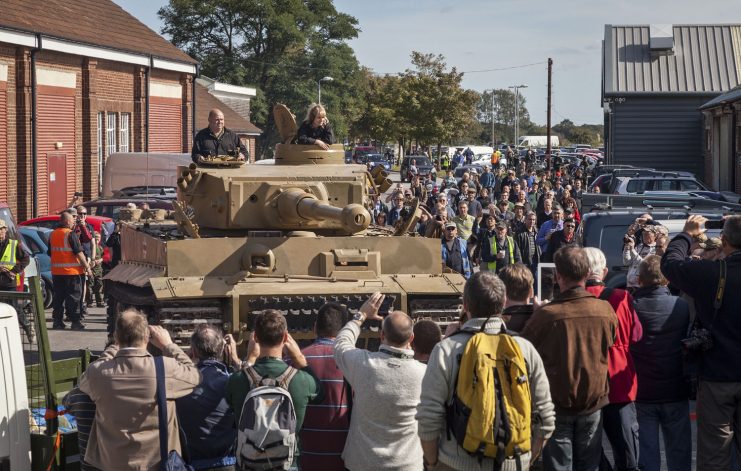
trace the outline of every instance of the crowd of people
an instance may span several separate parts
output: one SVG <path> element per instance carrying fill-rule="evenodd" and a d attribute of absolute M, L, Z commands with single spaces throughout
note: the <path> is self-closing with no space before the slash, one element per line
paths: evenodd
<path fill-rule="evenodd" d="M 317 340 L 302 349 L 289 333 L 284 315 L 270 308 L 257 316 L 244 356 L 240 356 L 234 339 L 213 326 L 203 325 L 193 334 L 188 356 L 172 342 L 165 329 L 148 325 L 144 314 L 129 309 L 117 317 L 114 342 L 85 373 L 64 404 L 79 420 L 84 469 L 157 469 L 163 459 L 157 439 L 160 426 L 154 404 L 155 391 L 153 350 L 164 356 L 168 407 L 169 449 L 183 454 L 195 469 L 414 470 L 529 469 L 536 464 L 547 470 L 661 470 L 661 436 L 668 470 L 691 470 L 692 462 L 690 399 L 693 391 L 686 350 L 697 357 L 697 470 L 729 470 L 741 414 L 737 399 L 741 382 L 738 341 L 741 325 L 734 311 L 741 282 L 741 217 L 727 217 L 720 240 L 720 257 L 698 257 L 695 250 L 702 240 L 704 218 L 692 215 L 679 235 L 666 244 L 662 255 L 646 254 L 637 264 L 635 290 L 611 289 L 602 282 L 608 270 L 601 250 L 567 245 L 553 252 L 557 294 L 547 303 L 534 298 L 534 277 L 522 258 L 512 260 L 505 244 L 505 266 L 488 267 L 470 274 L 464 288 L 460 321 L 448 325 L 444 333 L 432 320 L 414 320 L 402 311 L 383 312 L 384 295 L 375 292 L 356 312 L 331 302 L 320 309 L 314 328 Z M 511 419 L 511 434 L 490 451 L 483 441 L 470 449 L 471 431 L 457 421 L 463 411 L 469 424 L 478 410 L 462 390 L 471 348 L 481 348 L 479 335 L 500 339 L 514 354 L 501 365 L 521 363 L 519 372 L 490 383 L 499 420 Z M 380 346 L 376 352 L 355 347 L 366 322 L 380 323 Z M 651 247 L 650 221 L 642 217 L 630 232 Z M 506 234 L 512 226 L 486 219 L 494 232 Z M 282 412 L 288 402 L 273 400 L 276 387 L 290 400 L 290 414 Z M 603 449 L 603 433 L 611 447 L 611 461 Z M 494 380 L 474 374 L 473 384 Z M 275 444 L 264 441 L 278 433 Z M 513 388 L 500 396 L 502 385 Z M 503 236 L 513 247 L 515 238 Z M 494 249 L 481 255 L 484 261 Z"/>
<path fill-rule="evenodd" d="M 417 175 L 413 177 L 409 188 L 398 187 L 384 198 L 376 197 L 371 208 L 376 225 L 393 227 L 411 215 L 410 206 L 415 198 L 422 203 L 422 215 L 414 230 L 424 236 L 442 239 L 443 260 L 447 267 L 468 277 L 473 267 L 498 273 L 508 265 L 519 262 L 523 263 L 535 273 L 539 262 L 552 262 L 555 252 L 560 248 L 580 244 L 575 234 L 581 219 L 581 199 L 586 187 L 586 175 L 582 168 L 565 166 L 554 171 L 549 169 L 531 170 L 524 163 L 517 168 L 492 170 L 490 166 L 483 166 L 480 174 L 475 168 L 467 169 L 458 180 L 448 171 L 439 189 L 432 181 L 424 181 Z"/>

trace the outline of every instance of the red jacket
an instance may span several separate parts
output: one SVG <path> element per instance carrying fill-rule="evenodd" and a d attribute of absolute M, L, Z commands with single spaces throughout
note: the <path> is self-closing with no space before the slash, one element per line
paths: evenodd
<path fill-rule="evenodd" d="M 643 330 L 633 305 L 633 299 L 627 291 L 620 289 L 614 289 L 608 300 L 617 316 L 618 324 L 615 341 L 608 351 L 608 369 L 610 384 L 609 399 L 610 403 L 622 403 L 635 401 L 637 393 L 637 379 L 635 367 L 630 351 L 630 345 L 636 343 L 642 338 Z M 586 287 L 586 290 L 598 297 L 605 288 L 601 283 Z"/>

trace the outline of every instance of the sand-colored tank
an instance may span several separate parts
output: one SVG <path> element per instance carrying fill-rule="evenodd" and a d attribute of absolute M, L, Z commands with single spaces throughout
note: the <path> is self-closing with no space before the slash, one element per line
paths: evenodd
<path fill-rule="evenodd" d="M 132 305 L 144 309 L 152 320 L 166 326 L 180 343 L 186 343 L 196 323 L 221 324 L 225 330 L 244 338 L 252 323 L 253 314 L 272 307 L 283 312 L 295 337 L 310 340 L 317 311 L 328 300 L 342 303 L 352 310 L 357 309 L 373 291 L 387 294 L 382 312 L 399 308 L 417 319 L 430 318 L 444 324 L 457 320 L 464 280 L 459 274 L 443 273 L 439 240 L 419 237 L 405 231 L 414 224 L 418 211 L 409 211 L 412 215 L 395 233 L 371 225 L 371 193 L 385 191 L 391 183 L 377 168 L 370 174 L 364 165 L 344 164 L 344 149 L 338 144 L 323 152 L 316 146 L 295 145 L 296 122 L 286 107 L 277 104 L 274 112 L 283 142 L 277 145 L 274 165 L 247 164 L 230 168 L 182 167 L 172 170 L 180 174 L 174 220 L 142 220 L 122 225 L 122 262 L 106 276 L 106 286 L 122 307 Z M 378 337 L 372 326 L 362 336 L 367 339 Z"/>

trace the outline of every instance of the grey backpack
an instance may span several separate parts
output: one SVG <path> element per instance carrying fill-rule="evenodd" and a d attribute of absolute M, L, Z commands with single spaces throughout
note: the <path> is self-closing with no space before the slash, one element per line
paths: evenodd
<path fill-rule="evenodd" d="M 296 417 L 294 405 L 288 390 L 289 384 L 299 371 L 290 366 L 277 378 L 262 378 L 253 367 L 249 366 L 243 370 L 250 382 L 250 391 L 245 399 L 238 425 L 237 450 L 236 456 L 239 470 L 263 470 L 282 469 L 287 470 L 291 467 L 297 450 Z"/>

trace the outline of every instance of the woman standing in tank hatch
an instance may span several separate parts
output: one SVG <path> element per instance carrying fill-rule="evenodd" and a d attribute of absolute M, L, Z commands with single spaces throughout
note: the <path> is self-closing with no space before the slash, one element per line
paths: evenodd
<path fill-rule="evenodd" d="M 311 104 L 308 109 L 306 118 L 301 124 L 298 131 L 298 144 L 316 145 L 324 150 L 328 150 L 329 146 L 335 142 L 333 132 L 326 115 L 326 111 L 322 105 L 318 104 Z"/>

